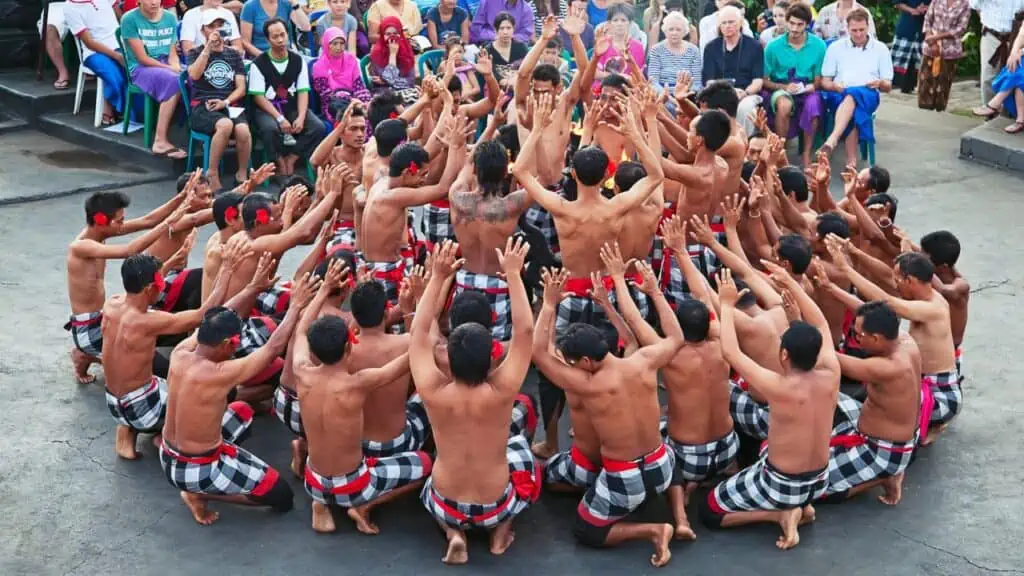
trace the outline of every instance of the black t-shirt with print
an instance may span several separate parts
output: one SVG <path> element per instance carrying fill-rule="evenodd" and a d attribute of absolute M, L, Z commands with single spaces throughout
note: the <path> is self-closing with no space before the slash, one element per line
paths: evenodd
<path fill-rule="evenodd" d="M 225 46 L 221 52 L 210 52 L 206 67 L 200 79 L 192 81 L 191 96 L 194 103 L 198 103 L 214 99 L 224 99 L 236 89 L 235 76 L 245 76 L 243 60 L 239 52 L 232 48 Z M 188 62 L 195 62 L 203 50 L 203 46 L 196 46 L 188 53 Z"/>

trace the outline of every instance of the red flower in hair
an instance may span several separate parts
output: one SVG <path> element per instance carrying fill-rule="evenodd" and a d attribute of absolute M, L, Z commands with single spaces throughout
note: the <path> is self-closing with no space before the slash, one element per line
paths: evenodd
<path fill-rule="evenodd" d="M 258 224 L 265 224 L 269 223 L 270 219 L 270 214 L 268 210 L 264 208 L 259 208 L 261 209 L 257 209 L 255 216 L 255 222 Z"/>
<path fill-rule="evenodd" d="M 226 208 L 224 215 L 225 215 L 225 220 L 232 220 L 238 217 L 238 208 L 234 206 L 230 206 Z"/>
<path fill-rule="evenodd" d="M 606 168 L 606 177 L 614 177 L 617 170 L 617 163 L 610 161 L 609 162 Z"/>
<path fill-rule="evenodd" d="M 104 213 L 100 212 L 93 215 L 93 224 L 100 226 L 105 226 L 109 224 L 110 220 L 108 216 Z"/>
<path fill-rule="evenodd" d="M 592 90 L 593 94 L 596 96 L 600 96 L 602 91 L 602 87 L 599 83 L 598 85 L 594 86 Z"/>
<path fill-rule="evenodd" d="M 504 353 L 504 349 L 502 343 L 497 340 L 492 340 L 491 358 L 494 360 L 500 359 Z"/>
<path fill-rule="evenodd" d="M 617 341 L 617 346 L 618 350 L 623 350 L 625 347 L 625 343 L 623 339 L 619 338 Z"/>
<path fill-rule="evenodd" d="M 153 283 L 159 292 L 163 292 L 166 286 L 166 282 L 162 274 L 158 271 L 154 274 Z"/>
<path fill-rule="evenodd" d="M 399 114 L 397 112 L 393 111 L 388 115 L 389 119 L 397 119 L 399 118 Z"/>
<path fill-rule="evenodd" d="M 356 334 L 353 330 L 349 330 L 348 335 L 347 341 L 352 344 L 358 344 L 359 342 L 358 338 Z"/>
<path fill-rule="evenodd" d="M 415 175 L 417 174 L 419 170 L 419 166 L 414 162 L 410 162 L 408 167 L 408 171 L 411 175 Z"/>

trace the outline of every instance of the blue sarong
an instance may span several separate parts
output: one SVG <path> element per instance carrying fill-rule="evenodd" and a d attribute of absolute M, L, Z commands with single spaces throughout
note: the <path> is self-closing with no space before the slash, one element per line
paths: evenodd
<path fill-rule="evenodd" d="M 880 95 L 877 90 L 863 86 L 846 88 L 842 93 L 827 91 L 820 91 L 829 114 L 834 117 L 835 112 L 844 99 L 848 94 L 854 100 L 855 106 L 852 122 L 847 127 L 841 138 L 846 138 L 855 126 L 858 131 L 858 141 L 875 143 L 873 120 L 873 116 L 880 104 Z"/>
<path fill-rule="evenodd" d="M 110 103 L 113 109 L 119 113 L 123 111 L 124 107 L 123 99 L 127 80 L 124 67 L 119 63 L 105 54 L 94 53 L 85 59 L 84 64 L 98 76 L 103 81 L 104 95 L 106 102 Z"/>
<path fill-rule="evenodd" d="M 999 93 L 1016 89 L 1024 89 L 1024 66 L 1018 65 L 1016 71 L 1012 72 L 1005 66 L 992 82 L 992 89 L 994 93 Z M 1003 101 L 1003 106 L 1007 113 L 1013 118 L 1017 118 L 1016 105 L 1012 94 Z"/>

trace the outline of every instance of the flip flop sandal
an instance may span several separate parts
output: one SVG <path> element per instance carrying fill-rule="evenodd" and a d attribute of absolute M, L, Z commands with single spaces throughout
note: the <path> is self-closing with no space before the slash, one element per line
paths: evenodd
<path fill-rule="evenodd" d="M 181 160 L 186 158 L 187 154 L 184 150 L 175 147 L 162 152 L 153 152 L 154 156 L 163 157 L 173 160 Z"/>
<path fill-rule="evenodd" d="M 1008 134 L 1016 134 L 1024 131 L 1024 121 L 1017 121 L 1012 124 L 1004 128 L 1004 132 Z"/>
<path fill-rule="evenodd" d="M 999 110 L 994 108 L 987 104 L 985 104 L 978 108 L 973 109 L 972 113 L 974 116 L 986 118 L 986 120 L 991 120 L 998 116 L 1000 112 Z M 987 112 L 981 112 L 982 109 L 987 110 Z"/>
<path fill-rule="evenodd" d="M 53 84 L 53 88 L 56 90 L 67 90 L 70 84 L 68 80 L 61 81 L 55 81 Z"/>
<path fill-rule="evenodd" d="M 104 114 L 101 120 L 101 127 L 108 127 L 112 125 L 117 124 L 119 121 L 116 116 Z"/>

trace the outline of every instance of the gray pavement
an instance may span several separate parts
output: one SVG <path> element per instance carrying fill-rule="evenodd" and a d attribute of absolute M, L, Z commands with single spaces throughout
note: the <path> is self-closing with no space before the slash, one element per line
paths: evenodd
<path fill-rule="evenodd" d="M 198 527 L 162 476 L 153 448 L 146 444 L 141 462 L 119 462 L 113 451 L 113 425 L 104 404 L 102 385 L 76 386 L 67 355 L 70 340 L 61 327 L 68 315 L 64 248 L 83 223 L 82 195 L 0 208 L 0 290 L 4 296 L 0 319 L 0 385 L 5 403 L 0 433 L 0 574 L 176 574 L 216 572 L 220 574 L 442 574 L 443 539 L 415 499 L 402 500 L 374 512 L 382 535 L 361 536 L 342 520 L 337 535 L 317 536 L 310 530 L 310 502 L 296 479 L 283 472 L 296 494 L 294 511 L 281 516 L 265 511 L 215 504 L 222 517 L 213 527 Z M 1020 312 L 1016 298 L 1024 283 L 1024 261 L 1020 258 L 1024 229 L 1017 226 L 1021 179 L 957 160 L 958 136 L 975 122 L 894 104 L 878 114 L 878 160 L 894 172 L 893 190 L 902 201 L 897 221 L 916 237 L 940 227 L 956 231 L 964 245 L 961 269 L 973 284 L 971 322 L 965 343 L 966 409 L 938 444 L 922 453 L 908 473 L 902 503 L 892 510 L 868 496 L 839 506 L 820 506 L 816 524 L 801 529 L 802 544 L 787 553 L 774 549 L 775 526 L 712 532 L 697 525 L 697 542 L 673 545 L 673 561 L 663 572 L 702 575 L 740 574 L 941 575 L 1024 574 L 1022 479 L 1020 464 L 1024 451 L 1019 441 L 1024 359 L 1017 355 Z M 575 500 L 547 495 L 517 522 L 517 541 L 503 558 L 490 557 L 483 542 L 471 541 L 469 566 L 456 572 L 503 574 L 650 574 L 648 544 L 635 544 L 611 551 L 579 548 L 570 535 Z M 260 416 L 246 446 L 280 470 L 287 471 L 289 432 L 273 417 Z M 170 183 L 130 188 L 133 215 L 152 208 L 171 195 Z M 106 276 L 108 293 L 121 292 L 117 263 L 110 263 Z M 281 271 L 293 270 L 300 254 L 287 259 Z M 197 264 L 207 229 L 192 258 Z"/>

